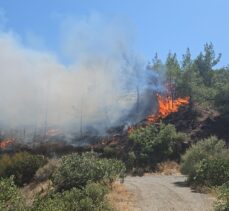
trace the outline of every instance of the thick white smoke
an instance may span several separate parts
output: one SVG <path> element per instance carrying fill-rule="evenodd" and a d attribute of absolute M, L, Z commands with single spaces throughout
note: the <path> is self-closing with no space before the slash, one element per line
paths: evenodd
<path fill-rule="evenodd" d="M 133 50 L 130 44 L 132 41 L 127 30 L 122 27 L 118 27 L 116 23 L 111 21 L 104 22 L 99 16 L 91 16 L 85 21 L 75 21 L 71 19 L 64 21 L 62 25 L 61 42 L 64 51 L 69 60 L 68 64 L 61 63 L 55 55 L 47 52 L 37 51 L 23 45 L 12 33 L 4 32 L 0 33 L 0 123 L 1 127 L 15 128 L 29 128 L 56 127 L 77 132 L 82 128 L 85 132 L 88 127 L 92 127 L 101 132 L 114 125 L 127 114 L 133 108 L 136 103 L 137 95 L 143 92 L 147 87 L 148 74 L 145 69 L 145 65 L 141 58 L 133 54 Z"/>

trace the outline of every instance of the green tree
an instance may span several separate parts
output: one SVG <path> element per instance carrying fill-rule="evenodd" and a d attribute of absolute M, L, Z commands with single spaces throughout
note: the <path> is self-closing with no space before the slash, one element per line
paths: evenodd
<path fill-rule="evenodd" d="M 166 74 L 167 80 L 170 84 L 176 84 L 178 78 L 179 78 L 181 70 L 180 67 L 180 65 L 177 59 L 176 53 L 172 54 L 173 53 L 169 53 L 166 60 L 166 66 L 167 70 Z"/>
<path fill-rule="evenodd" d="M 164 66 L 160 58 L 159 59 L 157 52 L 152 60 L 152 62 L 148 64 L 147 68 L 156 72 L 159 73 L 161 72 Z"/>
<path fill-rule="evenodd" d="M 220 54 L 216 57 L 213 44 L 211 42 L 210 44 L 206 43 L 204 46 L 204 53 L 201 52 L 197 57 L 194 62 L 195 62 L 195 70 L 199 73 L 203 80 L 204 85 L 207 86 L 211 86 L 214 73 L 213 67 L 219 63 L 221 56 L 221 54 Z"/>
<path fill-rule="evenodd" d="M 225 68 L 222 68 L 214 73 L 214 86 L 217 90 L 217 91 L 216 95 L 214 99 L 214 104 L 216 108 L 221 114 L 221 115 L 225 120 L 229 121 L 229 83 L 228 85 L 229 77 L 229 67 Z"/>

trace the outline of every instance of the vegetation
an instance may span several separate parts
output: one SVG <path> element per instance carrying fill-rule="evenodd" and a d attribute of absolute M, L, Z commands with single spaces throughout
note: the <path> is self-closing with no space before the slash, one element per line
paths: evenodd
<path fill-rule="evenodd" d="M 189 176 L 189 180 L 196 184 L 207 186 L 209 187 L 214 186 L 219 186 L 223 184 L 228 181 L 229 177 L 229 159 L 227 158 L 211 158 L 207 159 L 203 159 L 196 167 L 195 172 L 195 176 L 190 178 Z"/>
<path fill-rule="evenodd" d="M 228 211 L 229 209 L 229 181 L 227 181 L 227 182 L 223 184 L 223 185 L 218 188 L 218 193 L 217 202 L 215 204 L 215 210 L 218 211 Z"/>
<path fill-rule="evenodd" d="M 136 171 L 137 174 L 142 174 L 148 170 L 152 170 L 164 167 L 158 163 L 176 158 L 179 162 L 181 151 L 181 144 L 190 140 L 191 135 L 179 132 L 174 125 L 161 122 L 136 129 L 129 134 L 124 147 L 124 156 L 120 158 L 120 152 L 118 152 L 116 146 L 106 146 L 100 150 L 104 154 L 101 156 L 95 153 L 69 154 L 64 156 L 58 160 L 47 160 L 44 156 L 31 154 L 26 152 L 21 152 L 10 155 L 1 155 L 0 160 L 0 210 L 27 211 L 57 211 L 78 210 L 87 211 L 96 210 L 100 211 L 105 210 L 112 210 L 105 197 L 108 192 L 112 182 L 119 178 L 123 178 L 125 174 L 126 168 L 122 161 L 113 158 L 117 158 L 122 159 L 126 164 L 128 170 Z M 175 53 L 169 53 L 167 58 L 164 64 L 156 55 L 151 63 L 148 65 L 148 69 L 164 76 L 165 83 L 169 84 L 169 89 L 173 98 L 179 97 L 190 96 L 191 101 L 190 105 L 191 109 L 199 107 L 219 113 L 219 117 L 225 119 L 225 124 L 229 124 L 229 67 L 218 68 L 221 55 L 216 55 L 212 43 L 204 45 L 204 49 L 196 58 L 192 58 L 189 48 L 185 53 L 181 62 L 179 62 Z M 188 175 L 188 181 L 191 185 L 198 186 L 217 187 L 217 201 L 215 205 L 215 210 L 229 210 L 229 150 L 225 142 L 215 136 L 211 136 L 207 138 L 199 140 L 198 139 L 192 140 L 192 145 L 181 158 L 181 173 Z M 48 180 L 52 180 L 52 188 L 45 193 L 37 196 L 35 201 L 30 206 L 26 206 L 25 201 L 18 188 L 31 182 L 43 182 Z M 44 154 L 52 154 L 50 150 L 46 145 L 42 145 L 39 149 Z M 62 147 L 55 146 L 58 150 L 62 153 L 63 151 Z M 72 152 L 72 146 L 64 152 Z"/>
<path fill-rule="evenodd" d="M 189 149 L 187 151 L 182 158 L 181 172 L 188 175 L 188 180 L 192 183 L 208 186 L 221 185 L 229 179 L 229 152 L 225 146 L 225 142 L 216 138 L 216 137 L 212 136 L 207 139 L 203 139 L 195 144 Z"/>
<path fill-rule="evenodd" d="M 56 170 L 58 169 L 59 165 L 59 161 L 56 159 L 52 159 L 48 161 L 48 163 L 37 170 L 34 176 L 34 179 L 38 182 L 44 181 L 52 178 L 53 175 Z"/>
<path fill-rule="evenodd" d="M 190 179 L 191 178 L 195 177 L 196 169 L 197 165 L 204 159 L 220 158 L 221 157 L 227 156 L 228 151 L 225 146 L 225 142 L 221 140 L 220 140 L 214 136 L 198 141 L 197 143 L 192 145 L 192 147 L 188 149 L 184 155 L 182 157 L 181 167 L 181 171 L 182 173 L 188 175 Z"/>
<path fill-rule="evenodd" d="M 216 135 L 226 138 L 226 142 L 229 140 L 228 133 L 222 130 L 219 130 L 219 128 L 225 127 L 229 122 L 229 87 L 228 83 L 229 77 L 229 67 L 219 67 L 219 65 L 221 54 L 215 54 L 213 43 L 205 43 L 203 51 L 196 58 L 192 58 L 189 48 L 183 56 L 181 62 L 179 62 L 175 53 L 169 53 L 165 62 L 162 62 L 156 55 L 152 61 L 148 66 L 149 70 L 165 75 L 165 83 L 169 83 L 171 93 L 174 98 L 182 96 L 190 96 L 191 101 L 190 106 L 194 111 L 197 107 L 202 109 L 202 111 L 210 110 L 211 112 L 218 113 L 218 120 L 223 119 L 218 127 L 219 131 Z M 188 175 L 188 179 L 191 184 L 203 186 L 220 186 L 229 181 L 228 167 L 229 161 L 229 151 L 226 146 L 225 142 L 213 136 L 200 140 L 196 139 L 195 142 L 189 150 L 183 155 L 181 165 L 181 172 Z M 196 120 L 194 116 L 190 122 L 195 122 Z M 214 134 L 215 131 L 209 131 L 208 133 Z M 212 119 L 209 121 L 217 121 L 217 119 Z"/>
<path fill-rule="evenodd" d="M 4 179 L 5 178 L 1 178 L 0 181 L 0 210 L 8 211 L 12 210 L 17 211 L 23 211 L 24 209 L 24 202 L 21 194 L 17 187 L 14 183 L 13 177 L 12 177 Z"/>
<path fill-rule="evenodd" d="M 94 210 L 103 211 L 101 210 L 107 211 L 112 210 L 105 196 L 108 192 L 112 182 L 119 177 L 124 177 L 125 168 L 124 164 L 120 161 L 112 159 L 99 158 L 98 154 L 92 153 L 86 153 L 81 155 L 77 154 L 72 154 L 62 157 L 60 163 L 54 160 L 49 161 L 49 163 L 39 169 L 36 173 L 35 180 L 38 182 L 53 178 L 53 187 L 44 194 L 37 195 L 35 201 L 29 206 L 25 206 L 25 200 L 22 196 L 18 188 L 14 182 L 19 182 L 13 176 L 6 179 L 2 178 L 0 181 L 0 210 L 27 211 L 66 211 L 70 210 L 85 211 L 90 211 Z M 24 154 L 22 155 L 16 154 L 11 157 L 4 156 L 4 161 L 23 157 L 20 161 L 27 162 L 28 157 L 34 159 L 28 154 Z M 8 164 L 2 173 L 6 175 L 5 171 L 7 171 L 9 165 L 10 167 L 14 165 L 14 162 L 8 162 Z M 16 170 L 13 174 L 18 175 Z M 19 166 L 28 166 L 19 164 Z"/>
<path fill-rule="evenodd" d="M 61 164 L 59 169 L 57 170 L 52 179 L 54 184 L 58 190 L 68 190 L 74 187 L 81 188 L 86 185 L 88 181 L 93 182 L 101 182 L 105 184 L 109 184 L 119 177 L 124 177 L 125 168 L 124 164 L 120 161 L 112 159 L 99 158 L 97 154 L 91 153 L 86 153 L 82 155 L 74 154 L 64 156 L 61 160 Z"/>
<path fill-rule="evenodd" d="M 229 184 L 228 186 L 229 178 L 229 151 L 226 147 L 225 142 L 222 141 L 213 136 L 207 139 L 202 140 L 193 145 L 184 155 L 182 158 L 182 162 L 181 169 L 182 173 L 187 174 L 189 183 L 196 186 L 219 187 L 217 193 L 218 193 L 217 200 L 215 207 L 216 210 L 225 211 L 229 209 Z"/>
<path fill-rule="evenodd" d="M 100 184 L 92 183 L 90 183 L 83 189 L 72 188 L 71 190 L 65 191 L 61 193 L 57 193 L 49 195 L 44 198 L 41 198 L 37 199 L 31 211 L 67 211 L 71 210 L 84 211 L 93 211 L 91 210 L 99 211 L 103 210 L 106 211 L 111 210 L 111 209 L 105 198 L 105 196 L 107 193 L 107 188 Z"/>
<path fill-rule="evenodd" d="M 0 159 L 0 176 L 3 177 L 9 177 L 14 174 L 14 180 L 16 184 L 21 186 L 26 183 L 29 183 L 38 169 L 39 168 L 44 165 L 47 161 L 43 156 L 37 155 L 33 155 L 29 153 L 25 152 L 21 152 L 11 155 L 3 155 Z"/>
<path fill-rule="evenodd" d="M 229 103 L 228 99 L 229 88 L 228 84 L 229 76 L 229 67 L 216 68 L 220 61 L 221 55 L 220 53 L 217 57 L 212 43 L 206 43 L 204 46 L 204 50 L 197 57 L 193 59 L 189 49 L 185 53 L 181 62 L 179 62 L 175 53 L 169 53 L 164 64 L 158 57 L 157 54 L 152 61 L 153 62 L 148 65 L 148 69 L 155 71 L 159 74 L 165 74 L 166 76 L 165 80 L 171 84 L 172 84 L 171 92 L 174 97 L 179 96 L 190 96 L 192 102 L 196 103 L 205 107 L 205 108 L 210 107 L 218 110 L 225 119 L 229 121 Z"/>
<path fill-rule="evenodd" d="M 166 125 L 162 123 L 158 125 L 153 124 L 143 128 L 143 127 L 135 130 L 129 134 L 129 138 L 132 142 L 132 147 L 128 155 L 128 161 L 129 167 L 138 166 L 152 166 L 159 162 L 163 161 L 167 159 L 172 155 L 178 151 L 178 147 L 180 143 L 186 139 L 186 136 L 182 133 L 178 133 L 173 125 L 170 124 Z"/>
<path fill-rule="evenodd" d="M 15 185 L 12 177 L 6 179 L 0 179 L 0 187 L 1 191 L 0 196 L 0 210 L 9 211 L 67 211 L 71 210 L 84 211 L 90 211 L 95 210 L 102 211 L 107 211 L 112 210 L 105 196 L 108 192 L 108 188 L 98 183 L 90 183 L 86 185 L 83 189 L 72 188 L 71 190 L 65 191 L 61 193 L 57 192 L 50 193 L 44 197 L 38 196 L 32 206 L 33 207 L 25 206 L 25 201 L 16 185 Z"/>

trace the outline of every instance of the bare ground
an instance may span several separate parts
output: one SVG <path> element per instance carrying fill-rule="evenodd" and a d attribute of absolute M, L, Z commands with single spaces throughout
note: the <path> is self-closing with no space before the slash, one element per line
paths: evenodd
<path fill-rule="evenodd" d="M 129 191 L 135 194 L 137 206 L 143 211 L 168 211 L 172 210 L 181 211 L 208 211 L 212 210 L 212 206 L 214 198 L 207 194 L 199 193 L 195 192 L 188 187 L 185 182 L 186 177 L 181 175 L 172 175 L 168 176 L 162 175 L 149 175 L 141 177 L 128 177 L 124 180 L 128 190 Z"/>
<path fill-rule="evenodd" d="M 114 209 L 114 210 L 121 211 L 140 211 L 140 210 L 136 205 L 134 193 L 132 193 L 128 191 L 126 186 L 118 181 L 116 181 L 116 182 L 112 184 L 112 188 L 108 195 L 107 194 L 107 198 L 110 204 Z"/>

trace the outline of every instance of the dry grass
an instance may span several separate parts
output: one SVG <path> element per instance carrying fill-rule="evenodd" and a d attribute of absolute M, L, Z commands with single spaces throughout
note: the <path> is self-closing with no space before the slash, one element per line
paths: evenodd
<path fill-rule="evenodd" d="M 159 173 L 163 175 L 179 175 L 180 173 L 180 168 L 179 164 L 173 161 L 167 161 L 157 164 L 156 170 L 157 168 L 157 173 Z"/>
<path fill-rule="evenodd" d="M 21 191 L 23 195 L 26 200 L 26 204 L 27 206 L 31 206 L 33 204 L 34 200 L 37 195 L 43 196 L 47 194 L 52 188 L 52 184 L 50 180 L 47 180 L 39 183 L 33 182 L 22 188 Z"/>
<path fill-rule="evenodd" d="M 127 191 L 127 189 L 124 184 L 117 181 L 118 182 L 113 183 L 112 188 L 112 189 L 108 195 L 107 196 L 108 200 L 113 208 L 118 211 L 140 211 L 140 209 L 136 207 L 135 202 L 134 204 L 135 198 L 134 194 Z"/>

